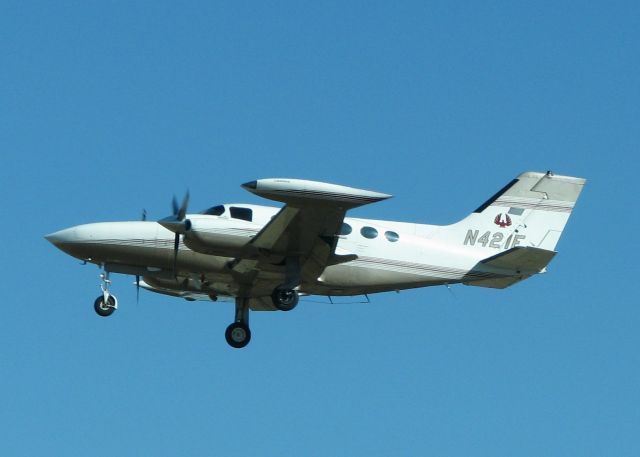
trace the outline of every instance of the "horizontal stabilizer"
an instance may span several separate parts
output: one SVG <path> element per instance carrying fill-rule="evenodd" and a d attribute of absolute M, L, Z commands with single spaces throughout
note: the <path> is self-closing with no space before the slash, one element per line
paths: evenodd
<path fill-rule="evenodd" d="M 535 273 L 541 272 L 548 264 L 555 255 L 556 251 L 551 251 L 534 247 L 529 247 L 519 246 L 480 261 L 484 265 L 520 273 L 520 272 Z"/>
<path fill-rule="evenodd" d="M 543 272 L 545 268 L 557 252 L 533 247 L 518 246 L 482 260 L 477 266 L 491 267 L 502 271 L 492 271 L 497 276 L 485 279 L 469 281 L 464 281 L 464 284 L 475 286 L 493 288 L 506 288 L 535 274 Z"/>

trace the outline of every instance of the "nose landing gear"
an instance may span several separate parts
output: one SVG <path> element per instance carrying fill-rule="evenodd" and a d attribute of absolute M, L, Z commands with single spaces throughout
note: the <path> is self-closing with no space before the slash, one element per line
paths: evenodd
<path fill-rule="evenodd" d="M 100 276 L 101 278 L 101 284 L 102 294 L 96 298 L 94 305 L 94 309 L 97 314 L 102 317 L 109 317 L 117 309 L 118 305 L 117 298 L 109 292 L 109 287 L 111 283 L 109 276 L 109 272 L 105 270 Z"/>
<path fill-rule="evenodd" d="M 117 301 L 114 295 L 110 295 L 106 302 L 105 301 L 103 295 L 97 297 L 94 303 L 94 310 L 99 316 L 106 317 L 110 316 L 117 308 Z"/>

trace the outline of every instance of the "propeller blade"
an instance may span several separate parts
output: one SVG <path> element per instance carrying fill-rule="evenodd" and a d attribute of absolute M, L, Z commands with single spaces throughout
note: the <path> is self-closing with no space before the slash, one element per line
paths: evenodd
<path fill-rule="evenodd" d="M 185 218 L 188 206 L 189 200 L 189 191 L 187 191 L 178 212 L 177 211 L 177 216 L 178 220 L 182 221 Z"/>
<path fill-rule="evenodd" d="M 147 213 L 146 209 L 143 209 L 142 214 L 141 220 L 144 221 L 146 221 L 147 217 Z"/>
<path fill-rule="evenodd" d="M 172 205 L 173 215 L 176 216 L 178 215 L 179 209 L 177 200 L 175 196 L 175 195 L 173 196 Z"/>
<path fill-rule="evenodd" d="M 190 196 L 188 189 L 179 207 L 178 202 L 174 194 L 172 201 L 172 205 L 173 215 L 157 221 L 161 225 L 167 229 L 175 233 L 174 242 L 174 254 L 173 265 L 174 275 L 177 279 L 177 260 L 181 233 L 185 233 L 191 228 L 191 223 L 189 220 L 185 220 Z"/>
<path fill-rule="evenodd" d="M 175 234 L 174 243 L 174 263 L 173 268 L 174 274 L 177 278 L 177 258 L 179 246 L 180 238 L 179 232 Z"/>
<path fill-rule="evenodd" d="M 140 276 L 138 275 L 136 275 L 136 303 L 139 304 L 139 300 L 140 284 Z"/>

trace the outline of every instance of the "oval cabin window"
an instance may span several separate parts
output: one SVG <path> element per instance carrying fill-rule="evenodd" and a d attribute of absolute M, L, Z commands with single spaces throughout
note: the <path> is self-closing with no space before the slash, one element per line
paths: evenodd
<path fill-rule="evenodd" d="M 393 231 L 386 231 L 385 234 L 386 239 L 391 242 L 397 242 L 399 239 L 399 234 Z"/>
<path fill-rule="evenodd" d="M 345 223 L 343 223 L 340 230 L 339 235 L 345 236 L 351 234 L 352 232 L 352 228 L 349 224 Z"/>
<path fill-rule="evenodd" d="M 373 239 L 377 237 L 378 235 L 378 231 L 374 228 L 369 226 L 365 226 L 360 231 L 362 236 L 368 239 Z"/>

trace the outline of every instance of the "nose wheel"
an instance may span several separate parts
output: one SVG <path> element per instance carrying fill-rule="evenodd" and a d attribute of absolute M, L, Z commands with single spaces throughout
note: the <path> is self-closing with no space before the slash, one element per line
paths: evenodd
<path fill-rule="evenodd" d="M 94 304 L 94 309 L 97 314 L 102 317 L 108 317 L 118 308 L 117 298 L 109 292 L 109 287 L 111 283 L 108 271 L 105 271 L 100 275 L 101 279 L 101 284 L 102 294 L 95 299 Z"/>
<path fill-rule="evenodd" d="M 94 310 L 99 316 L 106 317 L 110 316 L 117 308 L 117 301 L 114 295 L 109 295 L 107 301 L 104 300 L 104 296 L 100 294 L 96 299 L 94 303 Z"/>

